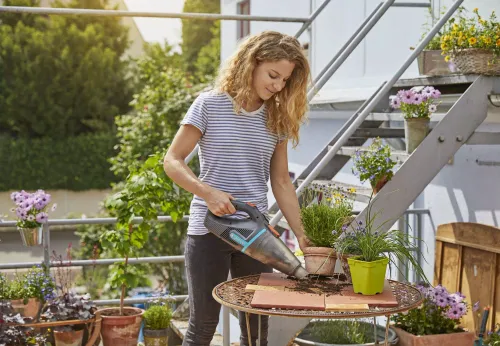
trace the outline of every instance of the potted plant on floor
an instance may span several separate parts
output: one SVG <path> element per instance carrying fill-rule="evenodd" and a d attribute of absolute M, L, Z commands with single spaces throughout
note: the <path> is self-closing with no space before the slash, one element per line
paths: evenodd
<path fill-rule="evenodd" d="M 150 157 L 146 161 L 140 168 L 129 175 L 122 190 L 111 197 L 106 203 L 107 208 L 117 216 L 116 230 L 109 230 L 102 234 L 101 238 L 103 249 L 116 251 L 124 260 L 116 264 L 111 279 L 112 285 L 121 289 L 119 308 L 109 308 L 100 310 L 102 318 L 102 328 L 101 333 L 104 346 L 110 346 L 118 344 L 122 346 L 136 346 L 143 316 L 144 310 L 132 307 L 125 307 L 124 300 L 127 293 L 127 287 L 137 287 L 136 276 L 132 275 L 127 260 L 146 244 L 151 227 L 150 223 L 156 220 L 160 212 L 171 216 L 174 222 L 181 218 L 184 205 L 180 200 L 182 192 L 174 187 L 171 181 L 165 174 L 163 170 L 163 153 L 158 153 Z M 133 217 L 142 217 L 142 222 L 137 225 L 133 225 Z"/>
<path fill-rule="evenodd" d="M 168 346 L 168 333 L 172 316 L 172 311 L 169 305 L 162 303 L 150 305 L 149 307 L 145 312 L 143 317 L 144 319 L 144 336 L 145 346 Z"/>
<path fill-rule="evenodd" d="M 361 182 L 369 180 L 374 194 L 378 193 L 385 184 L 392 179 L 393 173 L 392 169 L 397 163 L 391 159 L 391 150 L 389 146 L 383 144 L 380 138 L 375 138 L 370 146 L 363 150 L 357 150 L 353 156 L 352 156 L 354 164 L 352 171 L 354 175 L 358 176 Z"/>
<path fill-rule="evenodd" d="M 484 345 L 493 346 L 500 346 L 500 324 L 498 324 L 495 326 L 495 330 L 490 331 L 485 338 L 484 343 Z"/>
<path fill-rule="evenodd" d="M 450 294 L 445 287 L 440 285 L 433 287 L 427 284 L 420 284 L 416 286 L 424 296 L 424 303 L 419 307 L 411 310 L 406 313 L 394 315 L 392 319 L 395 323 L 394 327 L 399 338 L 401 346 L 436 345 L 470 346 L 474 344 L 475 334 L 467 331 L 460 327 L 460 319 L 467 313 L 468 305 L 463 295 L 459 292 Z"/>
<path fill-rule="evenodd" d="M 446 60 L 452 60 L 463 74 L 474 74 L 500 76 L 500 25 L 493 11 L 488 19 L 485 19 L 480 16 L 477 8 L 474 8 L 472 17 L 467 17 L 461 11 L 457 18 L 450 19 L 450 24 L 442 34 L 441 39 L 441 48 Z"/>
<path fill-rule="evenodd" d="M 409 261 L 414 269 L 424 280 L 428 281 L 420 265 L 416 256 L 411 249 L 415 247 L 412 237 L 403 233 L 398 230 L 393 230 L 386 232 L 380 232 L 374 225 L 375 216 L 370 215 L 372 203 L 368 204 L 368 211 L 365 223 L 359 220 L 356 226 L 350 225 L 349 229 L 337 240 L 336 249 L 340 255 L 346 253 L 355 255 L 347 259 L 352 279 L 353 289 L 355 293 L 359 293 L 365 295 L 374 295 L 383 292 L 387 268 L 389 262 L 399 270 L 397 263 L 401 262 Z"/>
<path fill-rule="evenodd" d="M 437 105 L 433 102 L 441 96 L 440 91 L 431 86 L 421 88 L 413 88 L 409 90 L 400 90 L 396 96 L 391 97 L 390 104 L 393 109 L 401 109 L 404 119 L 406 151 L 411 154 L 425 138 L 429 131 L 430 115 L 437 111 Z"/>
<path fill-rule="evenodd" d="M 42 225 L 48 221 L 48 216 L 47 209 L 51 199 L 50 195 L 41 190 L 31 193 L 22 190 L 22 191 L 11 193 L 11 199 L 16 205 L 16 207 L 12 208 L 11 212 L 15 213 L 18 219 L 17 224 L 17 228 L 20 233 L 22 241 L 24 246 L 31 246 L 42 245 L 43 236 Z M 57 205 L 53 204 L 50 210 L 55 211 Z"/>
<path fill-rule="evenodd" d="M 95 317 L 96 307 L 90 299 L 90 295 L 80 296 L 72 292 L 68 292 L 48 302 L 41 316 L 41 320 L 53 322 L 58 321 L 87 320 Z M 53 331 L 54 334 L 55 346 L 81 346 L 84 334 L 84 324 L 79 325 L 56 326 Z"/>
<path fill-rule="evenodd" d="M 375 329 L 376 331 L 378 344 L 385 340 L 385 327 L 378 325 L 374 327 L 373 323 L 367 321 L 357 320 L 328 320 L 326 321 L 312 321 L 307 326 L 294 340 L 297 345 L 302 346 L 342 346 L 349 345 L 368 346 L 375 345 L 374 340 Z M 397 335 L 394 330 L 390 327 L 388 338 L 389 345 L 396 345 L 398 341 Z"/>
<path fill-rule="evenodd" d="M 352 220 L 352 211 L 353 205 L 347 194 L 355 192 L 353 191 L 343 191 L 332 184 L 325 185 L 313 185 L 303 194 L 301 211 L 301 218 L 304 232 L 313 245 L 304 249 L 303 252 L 306 269 L 310 274 L 328 276 L 333 276 L 337 257 L 333 247 L 335 243 L 342 231 Z"/>

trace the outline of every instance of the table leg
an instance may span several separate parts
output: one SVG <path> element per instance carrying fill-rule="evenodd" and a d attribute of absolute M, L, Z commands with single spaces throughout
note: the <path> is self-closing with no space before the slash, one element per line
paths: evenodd
<path fill-rule="evenodd" d="M 258 333 L 257 346 L 261 346 L 261 326 L 262 328 L 261 323 L 261 316 L 259 313 L 258 318 Z"/>
<path fill-rule="evenodd" d="M 251 336 L 250 319 L 250 314 L 247 312 L 245 313 L 246 319 L 247 332 L 248 338 L 249 346 L 252 346 Z"/>
<path fill-rule="evenodd" d="M 387 319 L 386 323 L 385 338 L 385 346 L 389 346 L 388 340 L 389 332 L 390 319 L 391 315 L 387 315 L 386 317 Z"/>
<path fill-rule="evenodd" d="M 378 345 L 380 343 L 378 343 L 377 326 L 376 317 L 373 317 L 374 336 L 374 345 Z"/>

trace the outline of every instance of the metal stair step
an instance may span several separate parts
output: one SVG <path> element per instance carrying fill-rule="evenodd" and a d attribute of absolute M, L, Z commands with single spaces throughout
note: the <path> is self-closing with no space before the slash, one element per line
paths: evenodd
<path fill-rule="evenodd" d="M 373 138 L 377 137 L 384 138 L 402 138 L 405 136 L 404 132 L 404 128 L 358 128 L 354 133 L 351 138 Z"/>
<path fill-rule="evenodd" d="M 476 131 L 470 136 L 466 142 L 467 145 L 500 145 L 500 133 L 498 132 L 486 132 Z"/>
<path fill-rule="evenodd" d="M 357 150 L 364 152 L 373 151 L 371 150 L 370 150 L 366 147 L 342 147 L 337 153 L 337 155 L 351 156 L 355 154 Z M 395 161 L 400 164 L 404 163 L 407 160 L 410 155 L 404 151 L 396 150 L 392 150 L 391 153 L 391 159 Z"/>
<path fill-rule="evenodd" d="M 353 200 L 364 203 L 368 203 L 372 197 L 372 189 L 363 186 L 352 184 L 345 183 L 334 180 L 314 180 L 309 186 L 316 187 L 332 185 L 339 187 L 344 190 L 355 189 L 354 196 Z M 298 182 L 301 183 L 301 181 Z"/>
<path fill-rule="evenodd" d="M 477 76 L 473 75 L 454 74 L 452 75 L 430 77 L 432 76 L 422 76 L 414 78 L 409 78 L 399 79 L 394 85 L 395 88 L 405 88 L 417 86 L 435 86 L 433 87 L 448 85 L 466 84 L 470 84 L 476 80 Z"/>

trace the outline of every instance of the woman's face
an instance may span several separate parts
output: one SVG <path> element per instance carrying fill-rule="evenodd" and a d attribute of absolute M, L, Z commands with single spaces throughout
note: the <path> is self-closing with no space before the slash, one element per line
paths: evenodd
<path fill-rule="evenodd" d="M 288 79 L 291 75 L 295 66 L 295 64 L 287 60 L 280 60 L 275 62 L 262 62 L 253 70 L 253 86 L 254 90 L 260 99 L 267 100 L 284 88 Z"/>

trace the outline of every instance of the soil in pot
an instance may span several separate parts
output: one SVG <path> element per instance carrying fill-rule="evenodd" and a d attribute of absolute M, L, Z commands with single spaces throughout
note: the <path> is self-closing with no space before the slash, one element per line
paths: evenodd
<path fill-rule="evenodd" d="M 144 338 L 145 346 L 168 346 L 168 329 L 154 330 L 152 330 L 144 329 Z"/>
<path fill-rule="evenodd" d="M 337 257 L 334 249 L 327 247 L 306 247 L 303 252 L 305 261 L 306 271 L 314 275 L 330 276 L 334 274 Z"/>
<path fill-rule="evenodd" d="M 327 321 L 319 321 L 311 322 L 298 336 L 294 342 L 301 346 L 323 346 L 346 345 L 374 345 L 374 327 L 372 323 L 355 320 L 331 320 Z M 377 325 L 376 329 L 378 342 L 382 345 L 385 338 L 385 328 Z M 395 331 L 389 328 L 389 334 L 388 341 L 390 345 L 396 345 L 398 340 Z"/>
<path fill-rule="evenodd" d="M 62 331 L 54 330 L 54 334 L 55 346 L 82 346 L 82 344 L 84 331 L 83 329 L 81 330 L 76 330 Z"/>
<path fill-rule="evenodd" d="M 120 311 L 119 308 L 111 308 L 99 310 L 102 317 L 102 322 L 101 335 L 104 346 L 112 346 L 116 345 L 125 346 L 136 346 L 142 321 L 142 317 L 144 310 L 137 308 L 125 307 L 123 316 L 119 315 Z"/>
<path fill-rule="evenodd" d="M 304 293 L 315 294 L 319 295 L 324 294 L 327 296 L 333 295 L 340 294 L 343 287 L 351 284 L 345 283 L 345 275 L 337 273 L 332 276 L 333 277 L 328 277 L 311 275 L 305 279 L 298 279 L 294 277 L 288 277 L 286 278 L 297 282 L 293 287 L 287 287 L 288 290 Z M 337 284 L 336 279 L 338 279 L 338 283 Z"/>

